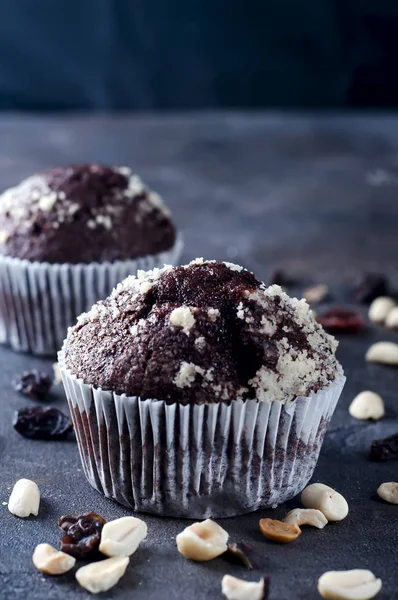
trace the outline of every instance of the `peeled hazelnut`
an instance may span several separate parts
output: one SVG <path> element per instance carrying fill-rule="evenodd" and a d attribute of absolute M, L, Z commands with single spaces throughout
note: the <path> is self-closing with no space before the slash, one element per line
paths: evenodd
<path fill-rule="evenodd" d="M 387 502 L 394 504 L 398 504 L 398 483 L 394 482 L 387 482 L 382 484 L 381 484 L 377 490 L 378 496 Z"/>
<path fill-rule="evenodd" d="M 398 328 L 398 307 L 394 307 L 388 314 L 385 321 L 385 324 L 387 328 L 396 329 Z"/>
<path fill-rule="evenodd" d="M 211 518 L 202 522 L 198 522 L 191 525 L 184 529 L 181 533 L 177 535 L 176 539 L 178 551 L 184 556 L 189 559 L 197 561 L 209 561 L 227 551 L 227 542 L 230 535 L 215 522 Z"/>
<path fill-rule="evenodd" d="M 146 539 L 147 533 L 147 526 L 145 522 L 140 519 L 133 517 L 127 516 L 105 523 L 102 529 L 99 551 L 107 556 L 131 556 L 137 549 L 142 540 Z"/>
<path fill-rule="evenodd" d="M 324 284 L 319 284 L 306 289 L 303 293 L 303 297 L 311 304 L 316 304 L 321 302 L 327 298 L 328 294 L 328 286 Z"/>
<path fill-rule="evenodd" d="M 222 592 L 228 600 L 264 600 L 268 597 L 269 583 L 269 579 L 262 578 L 259 582 L 249 582 L 233 577 L 229 575 L 225 575 L 223 578 L 221 583 L 222 587 Z"/>
<path fill-rule="evenodd" d="M 129 558 L 127 557 L 116 556 L 101 561 L 92 563 L 82 567 L 76 572 L 76 579 L 81 586 L 90 592 L 94 594 L 107 591 L 117 584 L 117 583 L 124 574 L 129 563 Z"/>
<path fill-rule="evenodd" d="M 295 540 L 301 533 L 300 527 L 296 524 L 291 524 L 280 521 L 266 518 L 260 520 L 259 525 L 260 525 L 260 529 L 264 536 L 274 541 L 283 543 L 287 543 Z"/>
<path fill-rule="evenodd" d="M 308 525 L 316 527 L 320 529 L 324 528 L 328 521 L 325 516 L 320 510 L 314 509 L 303 509 L 297 508 L 289 512 L 283 520 L 284 523 L 295 524 L 299 526 Z"/>
<path fill-rule="evenodd" d="M 372 572 L 367 570 L 356 569 L 345 571 L 330 571 L 321 576 L 318 582 L 318 590 L 323 598 L 335 600 L 369 600 L 375 597 L 382 587 L 382 583 L 380 579 L 376 579 Z"/>
<path fill-rule="evenodd" d="M 339 521 L 344 519 L 347 515 L 349 510 L 348 505 L 344 497 L 339 493 L 328 486 L 320 483 L 314 483 L 306 488 L 302 493 L 301 498 L 303 505 L 307 508 L 314 508 L 321 511 L 329 521 Z"/>
<path fill-rule="evenodd" d="M 375 323 L 384 323 L 389 313 L 396 305 L 395 299 L 388 297 L 384 296 L 380 296 L 374 300 L 370 305 L 368 315 L 370 320 Z"/>
<path fill-rule="evenodd" d="M 15 484 L 9 499 L 8 506 L 8 510 L 15 515 L 22 518 L 26 518 L 32 514 L 37 516 L 40 502 L 40 494 L 39 489 L 36 483 L 27 479 L 20 479 Z"/>
<path fill-rule="evenodd" d="M 369 420 L 367 419 L 377 420 L 381 419 L 385 414 L 384 402 L 380 395 L 370 391 L 363 391 L 354 398 L 349 407 L 349 412 L 352 417 L 361 420 Z"/>
<path fill-rule="evenodd" d="M 372 345 L 368 350 L 365 357 L 368 362 L 373 362 L 383 364 L 394 365 L 398 365 L 398 344 L 391 342 L 381 341 L 383 342 L 378 342 Z"/>
<path fill-rule="evenodd" d="M 76 560 L 75 558 L 61 551 L 57 550 L 50 545 L 45 543 L 41 543 L 35 548 L 32 559 L 35 566 L 38 570 L 47 574 L 54 575 L 64 574 L 74 567 Z"/>

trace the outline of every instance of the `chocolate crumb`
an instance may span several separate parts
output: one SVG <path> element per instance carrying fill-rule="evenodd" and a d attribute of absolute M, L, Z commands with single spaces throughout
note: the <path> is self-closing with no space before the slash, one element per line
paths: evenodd
<path fill-rule="evenodd" d="M 393 459 L 398 459 L 398 433 L 397 433 L 382 439 L 373 441 L 371 446 L 369 458 L 374 461 L 385 461 Z"/>
<path fill-rule="evenodd" d="M 244 542 L 229 544 L 228 549 L 224 556 L 228 560 L 236 564 L 242 564 L 250 570 L 254 569 L 258 569 L 262 567 L 262 563 L 264 562 L 259 554 L 249 543 L 242 541 Z"/>

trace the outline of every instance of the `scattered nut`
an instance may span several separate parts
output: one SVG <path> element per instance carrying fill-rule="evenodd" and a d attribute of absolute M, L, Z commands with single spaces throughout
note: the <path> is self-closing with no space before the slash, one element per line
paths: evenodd
<path fill-rule="evenodd" d="M 265 519 L 261 519 L 259 523 L 262 534 L 269 539 L 278 542 L 284 543 L 288 543 L 295 540 L 301 533 L 300 527 L 296 524 L 291 524 L 280 521 L 267 518 L 263 518 Z"/>
<path fill-rule="evenodd" d="M 145 522 L 140 519 L 133 517 L 127 516 L 106 523 L 103 527 L 101 534 L 101 539 L 99 548 L 100 552 L 108 556 L 131 556 L 137 549 L 139 545 L 147 536 L 147 526 Z"/>
<path fill-rule="evenodd" d="M 63 552 L 57 550 L 50 545 L 45 543 L 41 543 L 35 548 L 32 559 L 35 566 L 38 570 L 51 575 L 55 575 L 64 574 L 74 567 L 76 560 L 75 558 Z"/>
<path fill-rule="evenodd" d="M 324 284 L 319 284 L 306 289 L 303 293 L 303 297 L 311 304 L 316 304 L 321 302 L 327 298 L 328 294 L 328 286 Z"/>
<path fill-rule="evenodd" d="M 358 569 L 343 571 L 330 571 L 321 576 L 318 582 L 318 590 L 323 598 L 335 600 L 369 600 L 375 597 L 382 587 L 382 583 L 380 579 L 376 579 L 371 571 Z"/>
<path fill-rule="evenodd" d="M 387 502 L 394 504 L 398 504 L 398 483 L 394 482 L 387 482 L 382 484 L 381 484 L 377 490 L 378 496 Z"/>
<path fill-rule="evenodd" d="M 378 342 L 369 347 L 365 357 L 368 362 L 372 362 L 391 365 L 398 365 L 398 344 L 391 342 Z"/>
<path fill-rule="evenodd" d="M 328 521 L 324 514 L 320 510 L 314 509 L 303 509 L 297 508 L 292 510 L 287 514 L 283 520 L 284 523 L 293 524 L 300 526 L 304 525 L 308 525 L 323 529 L 328 522 Z"/>
<path fill-rule="evenodd" d="M 390 311 L 396 306 L 396 302 L 393 298 L 385 296 L 381 296 L 372 301 L 368 313 L 369 318 L 372 322 L 377 323 L 384 323 Z"/>
<path fill-rule="evenodd" d="M 176 539 L 178 551 L 184 556 L 189 559 L 197 561 L 209 561 L 227 551 L 227 542 L 230 535 L 214 521 L 209 519 L 202 522 L 198 522 L 191 525 L 184 529 L 181 533 L 177 535 Z"/>
<path fill-rule="evenodd" d="M 24 518 L 29 516 L 32 514 L 37 516 L 39 510 L 40 498 L 40 494 L 39 489 L 36 483 L 28 479 L 20 479 L 15 484 L 9 499 L 8 506 L 8 510 L 13 514 L 19 517 Z"/>
<path fill-rule="evenodd" d="M 344 519 L 347 515 L 349 510 L 348 505 L 344 497 L 339 493 L 328 486 L 321 483 L 314 483 L 306 488 L 302 493 L 301 498 L 303 505 L 307 508 L 314 508 L 321 511 L 329 521 L 339 521 Z"/>
<path fill-rule="evenodd" d="M 380 395 L 370 391 L 363 391 L 354 398 L 349 407 L 349 412 L 352 417 L 361 420 L 369 420 L 367 419 L 377 420 L 381 419 L 385 414 L 384 402 Z"/>
<path fill-rule="evenodd" d="M 394 307 L 388 314 L 386 318 L 385 323 L 386 327 L 393 329 L 397 329 L 398 327 L 398 307 Z"/>
<path fill-rule="evenodd" d="M 94 594 L 107 591 L 117 584 L 117 583 L 124 574 L 129 563 L 129 558 L 127 557 L 116 556 L 102 561 L 92 563 L 82 567 L 76 572 L 76 579 L 81 586 L 90 592 Z"/>
<path fill-rule="evenodd" d="M 59 384 L 57 383 L 62 383 L 62 378 L 60 369 L 58 361 L 52 364 L 54 379 L 54 383 Z"/>
<path fill-rule="evenodd" d="M 265 600 L 268 598 L 269 590 L 269 577 L 264 577 L 258 582 L 249 582 L 233 577 L 229 575 L 225 575 L 221 581 L 223 595 L 229 600 Z"/>

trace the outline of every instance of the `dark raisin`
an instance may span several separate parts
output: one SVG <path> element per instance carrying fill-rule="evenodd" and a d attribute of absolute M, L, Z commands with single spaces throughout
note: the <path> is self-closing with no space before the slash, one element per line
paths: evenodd
<path fill-rule="evenodd" d="M 45 399 L 52 385 L 52 378 L 45 373 L 41 373 L 36 370 L 32 370 L 23 373 L 21 377 L 16 378 L 13 383 L 16 390 L 36 401 Z"/>
<path fill-rule="evenodd" d="M 376 298 L 380 296 L 389 296 L 389 286 L 387 278 L 383 274 L 375 273 L 364 273 L 355 285 L 355 299 L 359 302 L 369 304 Z"/>
<path fill-rule="evenodd" d="M 229 544 L 228 549 L 224 556 L 228 560 L 232 562 L 245 565 L 249 570 L 261 568 L 264 561 L 254 548 L 249 544 L 243 541 L 244 542 Z"/>
<path fill-rule="evenodd" d="M 361 330 L 364 324 L 363 316 L 351 310 L 346 309 L 342 307 L 335 307 L 317 316 L 317 320 L 323 327 L 329 331 L 337 333 L 356 333 Z"/>
<path fill-rule="evenodd" d="M 106 522 L 104 518 L 94 512 L 90 512 L 77 516 L 62 516 L 58 521 L 58 525 L 66 534 L 60 540 L 60 546 L 62 551 L 77 558 L 95 557 L 98 553 L 102 529 Z"/>
<path fill-rule="evenodd" d="M 272 274 L 270 280 L 269 285 L 278 285 L 284 287 L 289 287 L 295 285 L 296 283 L 295 279 L 289 275 L 282 269 L 276 269 Z"/>
<path fill-rule="evenodd" d="M 370 455 L 370 459 L 374 461 L 384 461 L 392 459 L 398 459 L 398 433 L 390 436 L 383 439 L 373 441 L 371 446 Z"/>
<path fill-rule="evenodd" d="M 267 600 L 269 596 L 270 588 L 270 576 L 266 575 L 263 577 L 264 587 L 264 594 L 262 599 L 260 600 Z"/>
<path fill-rule="evenodd" d="M 33 439 L 50 440 L 55 440 L 64 439 L 72 429 L 72 424 L 71 419 L 56 408 L 51 407 L 33 406 L 29 406 L 17 410 L 14 414 L 13 421 L 13 425 L 16 431 L 25 437 Z"/>

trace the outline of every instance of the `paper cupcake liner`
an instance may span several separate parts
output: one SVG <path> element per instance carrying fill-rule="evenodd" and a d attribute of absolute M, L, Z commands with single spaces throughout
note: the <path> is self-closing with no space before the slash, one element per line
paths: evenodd
<path fill-rule="evenodd" d="M 146 270 L 161 267 L 166 263 L 175 264 L 180 257 L 183 245 L 182 238 L 178 237 L 174 246 L 168 251 L 131 260 L 88 264 L 55 264 L 35 262 L 0 256 L 0 343 L 8 343 L 15 351 L 28 352 L 37 355 L 54 355 L 61 347 L 69 326 L 73 325 L 78 315 L 89 310 L 95 302 L 107 297 L 118 283 L 129 275 L 134 274 L 140 269 Z"/>
<path fill-rule="evenodd" d="M 326 431 L 345 382 L 343 372 L 340 367 L 337 378 L 331 385 L 307 398 L 299 397 L 286 408 L 278 401 L 266 402 L 234 400 L 230 404 L 192 405 L 168 404 L 164 401 L 119 395 L 89 385 L 74 376 L 65 366 L 64 351 L 57 356 L 73 421 L 84 471 L 89 483 L 101 493 L 136 511 L 166 516 L 201 519 L 211 517 L 217 518 L 233 516 L 280 504 L 298 494 L 306 485 L 312 476 Z"/>

